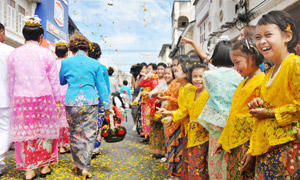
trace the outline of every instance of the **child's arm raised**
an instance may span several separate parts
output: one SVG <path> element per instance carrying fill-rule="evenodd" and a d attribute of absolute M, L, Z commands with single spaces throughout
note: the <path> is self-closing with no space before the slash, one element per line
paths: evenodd
<path fill-rule="evenodd" d="M 210 63 L 211 63 L 211 57 L 209 57 L 209 55 L 203 51 L 200 47 L 196 45 L 194 41 L 183 36 L 181 36 L 182 44 L 183 46 L 187 44 L 190 44 L 194 49 L 199 56 L 203 59 Z"/>

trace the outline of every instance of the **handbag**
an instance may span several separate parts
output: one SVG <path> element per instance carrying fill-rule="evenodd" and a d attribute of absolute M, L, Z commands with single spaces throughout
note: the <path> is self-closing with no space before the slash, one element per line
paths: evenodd
<path fill-rule="evenodd" d="M 147 117 L 148 117 L 150 121 L 160 122 L 162 117 L 159 113 L 155 113 L 157 112 L 157 107 L 161 107 L 161 104 L 158 100 L 157 102 L 158 98 L 157 96 L 156 98 L 154 98 L 150 100 L 149 101 L 149 105 L 150 111 L 149 116 L 147 113 Z"/>

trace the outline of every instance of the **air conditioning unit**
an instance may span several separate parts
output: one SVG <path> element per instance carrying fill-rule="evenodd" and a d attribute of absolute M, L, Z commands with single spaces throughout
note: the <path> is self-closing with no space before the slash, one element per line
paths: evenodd
<path fill-rule="evenodd" d="M 219 27 L 222 28 L 227 28 L 233 25 L 234 25 L 234 20 L 237 16 L 236 7 L 236 5 L 234 1 L 226 1 L 221 7 L 219 13 Z"/>
<path fill-rule="evenodd" d="M 208 29 L 208 33 L 209 35 L 213 35 L 217 34 L 219 27 L 219 14 L 217 13 L 215 13 L 210 16 L 209 17 L 207 28 Z"/>

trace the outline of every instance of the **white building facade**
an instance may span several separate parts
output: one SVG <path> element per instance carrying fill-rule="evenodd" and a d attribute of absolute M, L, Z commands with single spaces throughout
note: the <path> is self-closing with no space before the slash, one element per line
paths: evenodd
<path fill-rule="evenodd" d="M 185 54 L 188 50 L 181 48 L 180 39 L 179 39 L 181 35 L 183 35 L 189 38 L 193 38 L 194 36 L 194 32 L 195 12 L 195 8 L 193 4 L 194 0 L 174 0 L 173 4 L 172 15 L 171 13 L 172 21 L 172 44 L 171 51 L 169 55 L 171 57 L 181 54 Z"/>
<path fill-rule="evenodd" d="M 169 53 L 170 55 L 172 45 L 170 44 L 163 44 L 163 45 L 160 51 L 159 56 L 160 57 L 162 62 L 169 65 L 170 64 L 172 63 L 171 58 L 170 60 Z"/>
<path fill-rule="evenodd" d="M 34 15 L 37 5 L 37 3 L 40 3 L 40 0 L 0 0 L 0 21 L 5 27 L 6 39 L 5 43 L 14 47 L 17 47 L 23 44 L 25 40 L 24 39 L 22 34 L 22 30 L 24 23 L 24 19 L 23 21 L 24 16 L 30 15 Z"/>
<path fill-rule="evenodd" d="M 230 40 L 235 41 L 239 34 L 241 28 L 246 24 L 243 20 L 243 17 L 249 18 L 249 25 L 256 25 L 261 16 L 273 10 L 284 10 L 291 14 L 297 22 L 298 28 L 300 25 L 300 12 L 299 10 L 300 6 L 298 0 L 195 0 L 194 4 L 196 12 L 196 23 L 194 36 L 194 40 L 197 44 L 199 46 L 208 53 L 212 53 L 213 47 L 217 43 L 218 39 L 223 38 Z"/>

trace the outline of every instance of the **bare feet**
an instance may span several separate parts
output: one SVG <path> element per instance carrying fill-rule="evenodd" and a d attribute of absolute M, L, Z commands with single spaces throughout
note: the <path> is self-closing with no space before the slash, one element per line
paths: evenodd
<path fill-rule="evenodd" d="M 44 166 L 41 170 L 41 174 L 46 174 L 52 171 L 51 170 L 49 167 L 49 166 Z"/>
<path fill-rule="evenodd" d="M 26 180 L 31 180 L 36 178 L 37 177 L 34 170 L 27 170 L 25 174 L 26 178 Z"/>
<path fill-rule="evenodd" d="M 60 155 L 61 154 L 69 153 L 70 151 L 70 149 L 65 147 L 61 147 L 59 151 Z"/>
<path fill-rule="evenodd" d="M 51 170 L 48 165 L 46 166 L 45 166 L 42 168 L 41 169 L 40 174 L 41 172 L 40 177 L 44 177 L 43 178 L 47 176 L 48 175 L 50 175 L 52 171 Z"/>
<path fill-rule="evenodd" d="M 85 170 L 82 170 L 82 174 L 83 180 L 87 180 L 85 179 L 90 178 L 92 177 L 92 174 Z"/>
<path fill-rule="evenodd" d="M 75 165 L 72 166 L 72 171 L 73 169 L 76 174 L 79 172 L 79 168 Z"/>

